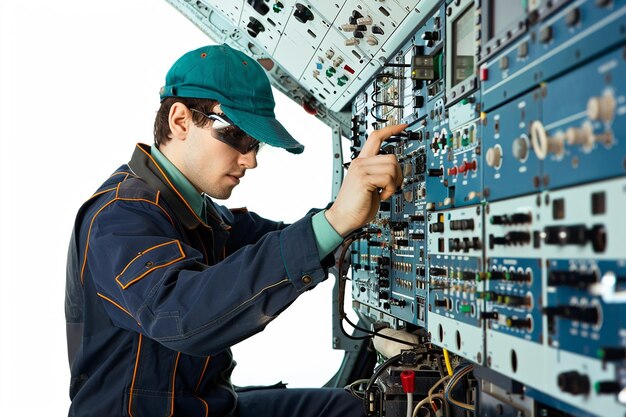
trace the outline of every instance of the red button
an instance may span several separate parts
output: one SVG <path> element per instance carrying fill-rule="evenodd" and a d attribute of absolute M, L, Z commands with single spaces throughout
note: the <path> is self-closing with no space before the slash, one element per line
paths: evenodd
<path fill-rule="evenodd" d="M 485 81 L 488 80 L 488 68 L 486 67 L 481 67 L 480 70 L 480 79 L 481 81 Z"/>
<path fill-rule="evenodd" d="M 448 169 L 448 175 L 451 176 L 456 176 L 458 174 L 458 170 L 456 166 L 453 167 Z"/>

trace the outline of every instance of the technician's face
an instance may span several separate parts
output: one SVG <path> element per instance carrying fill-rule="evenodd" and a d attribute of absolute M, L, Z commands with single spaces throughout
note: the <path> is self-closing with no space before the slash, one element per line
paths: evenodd
<path fill-rule="evenodd" d="M 184 174 L 196 188 L 214 198 L 219 199 L 227 199 L 245 174 L 247 169 L 252 169 L 257 166 L 256 149 L 243 154 L 231 146 L 215 138 L 215 134 L 210 124 L 203 128 L 197 127 L 191 122 L 183 157 L 185 164 Z M 219 104 L 213 109 L 213 113 L 222 114 Z"/>

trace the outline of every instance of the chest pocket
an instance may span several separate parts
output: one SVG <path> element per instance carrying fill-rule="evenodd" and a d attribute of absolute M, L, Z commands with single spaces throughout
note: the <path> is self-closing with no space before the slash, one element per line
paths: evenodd
<path fill-rule="evenodd" d="M 163 243 L 154 246 L 141 252 L 132 260 L 126 266 L 116 278 L 117 282 L 123 290 L 150 274 L 154 270 L 168 266 L 185 258 L 186 256 L 183 251 L 181 244 L 178 240 L 174 240 Z"/>

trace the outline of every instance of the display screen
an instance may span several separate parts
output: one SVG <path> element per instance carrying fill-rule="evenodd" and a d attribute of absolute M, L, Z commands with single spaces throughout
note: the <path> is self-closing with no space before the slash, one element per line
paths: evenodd
<path fill-rule="evenodd" d="M 474 30 L 475 26 L 473 8 L 469 7 L 466 11 L 461 14 L 453 23 L 453 42 L 452 79 L 452 86 L 456 85 L 471 76 L 474 72 L 474 64 L 475 42 Z"/>
<path fill-rule="evenodd" d="M 491 39 L 502 34 L 507 30 L 512 28 L 516 21 L 521 20 L 526 15 L 525 6 L 526 0 L 490 0 L 488 15 L 490 16 L 489 21 L 488 38 Z"/>

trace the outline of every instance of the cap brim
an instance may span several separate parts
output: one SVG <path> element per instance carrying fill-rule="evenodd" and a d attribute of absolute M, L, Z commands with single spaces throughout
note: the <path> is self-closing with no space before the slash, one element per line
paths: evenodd
<path fill-rule="evenodd" d="M 272 146 L 283 148 L 292 153 L 299 154 L 304 151 L 304 146 L 294 139 L 288 132 L 281 123 L 277 121 L 274 117 L 255 114 L 232 108 L 222 104 L 221 109 L 233 122 L 245 132 L 256 139 Z"/>

